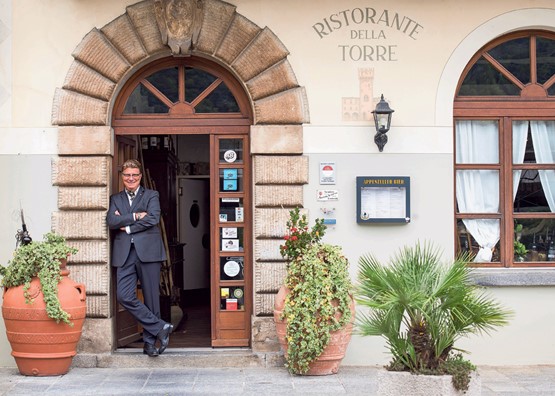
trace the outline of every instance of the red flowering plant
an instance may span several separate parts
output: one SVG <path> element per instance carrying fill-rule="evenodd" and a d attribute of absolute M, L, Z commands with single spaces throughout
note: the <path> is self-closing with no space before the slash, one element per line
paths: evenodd
<path fill-rule="evenodd" d="M 300 210 L 298 207 L 290 211 L 290 217 L 286 224 L 287 226 L 287 234 L 284 236 L 285 244 L 280 246 L 280 254 L 289 261 L 293 261 L 301 255 L 310 245 L 320 243 L 321 240 L 325 233 L 326 227 L 323 223 L 324 219 L 316 219 L 315 224 L 310 230 L 308 226 L 308 222 L 306 214 L 300 214 Z"/>
<path fill-rule="evenodd" d="M 321 242 L 326 229 L 322 219 L 316 219 L 314 226 L 309 227 L 306 214 L 300 214 L 299 208 L 290 211 L 284 245 L 280 245 L 280 253 L 288 262 L 285 283 L 288 293 L 285 298 L 284 306 L 280 319 L 286 321 L 286 365 L 290 372 L 297 374 L 304 374 L 309 370 L 310 366 L 322 353 L 330 341 L 332 332 L 341 329 L 349 323 L 352 317 L 350 308 L 352 287 L 348 270 L 349 264 L 340 247 Z"/>

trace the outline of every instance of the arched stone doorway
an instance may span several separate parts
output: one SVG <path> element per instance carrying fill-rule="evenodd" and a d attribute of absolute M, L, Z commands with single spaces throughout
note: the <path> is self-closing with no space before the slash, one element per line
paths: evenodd
<path fill-rule="evenodd" d="M 87 319 L 80 348 L 83 353 L 105 353 L 113 350 L 113 329 L 109 261 L 109 241 L 105 218 L 110 193 L 112 160 L 114 154 L 113 135 L 110 123 L 113 100 L 125 82 L 142 66 L 154 60 L 172 54 L 157 24 L 155 8 L 160 1 L 148 0 L 127 7 L 126 12 L 100 29 L 93 28 L 77 46 L 72 55 L 74 59 L 63 86 L 55 91 L 51 124 L 59 126 L 59 157 L 53 162 L 53 184 L 58 186 L 58 211 L 52 215 L 52 228 L 66 237 L 79 251 L 70 262 L 73 277 L 87 284 Z M 308 159 L 302 155 L 302 124 L 309 121 L 308 104 L 304 88 L 299 86 L 287 57 L 289 52 L 269 28 L 261 28 L 237 12 L 235 6 L 216 0 L 202 1 L 202 21 L 198 27 L 198 38 L 190 53 L 213 60 L 231 71 L 244 86 L 251 99 L 254 117 L 250 135 L 253 170 L 254 305 L 252 321 L 252 348 L 260 352 L 277 350 L 277 345 L 266 341 L 273 332 L 271 318 L 274 295 L 282 281 L 285 267 L 278 249 L 284 230 L 289 207 L 302 206 L 302 185 L 308 182 Z M 187 17 L 178 21 L 187 30 L 193 21 Z"/>

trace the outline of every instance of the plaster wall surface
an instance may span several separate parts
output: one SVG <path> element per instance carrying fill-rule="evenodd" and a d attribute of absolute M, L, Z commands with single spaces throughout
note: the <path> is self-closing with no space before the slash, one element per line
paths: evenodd
<path fill-rule="evenodd" d="M 23 152 L 15 155 L 0 154 L 0 180 L 3 186 L 0 196 L 0 207 L 2 211 L 2 224 L 0 228 L 0 264 L 4 265 L 11 259 L 15 246 L 15 237 L 17 230 L 21 229 L 20 208 L 23 208 L 28 231 L 33 239 L 42 241 L 42 235 L 50 231 L 51 215 L 57 208 L 57 189 L 51 185 L 51 160 L 53 153 L 40 153 L 27 154 Z M 0 321 L 0 366 L 14 366 L 15 362 L 9 353 L 3 353 L 11 350 L 7 340 L 3 320 Z"/>
<path fill-rule="evenodd" d="M 343 26 L 322 37 L 317 34 L 313 26 L 334 14 L 347 10 L 364 9 L 369 5 L 359 0 L 338 3 L 332 0 L 299 2 L 288 0 L 277 2 L 242 0 L 229 1 L 237 7 L 237 11 L 261 27 L 268 26 L 279 38 L 290 52 L 289 60 L 301 85 L 306 87 L 310 107 L 311 123 L 315 125 L 348 125 L 341 121 L 341 98 L 358 95 L 358 68 L 370 67 L 374 69 L 374 96 L 385 94 L 392 108 L 403 109 L 395 114 L 395 126 L 429 126 L 434 124 L 437 90 L 440 78 L 455 48 L 470 36 L 472 42 L 464 44 L 471 49 L 466 59 L 456 59 L 460 69 L 480 47 L 498 35 L 514 29 L 515 22 L 521 26 L 553 29 L 550 16 L 555 11 L 550 0 L 538 0 L 525 7 L 521 2 L 514 0 L 485 3 L 475 0 L 462 4 L 454 0 L 423 2 L 399 1 L 391 2 L 385 7 L 373 5 L 378 17 L 386 9 L 392 15 L 409 18 L 422 26 L 412 37 L 403 32 L 380 23 Z M 18 65 L 13 71 L 13 126 L 45 126 L 50 124 L 52 97 L 55 87 L 61 87 L 72 60 L 71 54 L 76 46 L 93 27 L 99 28 L 126 11 L 125 7 L 136 2 L 127 0 L 81 2 L 76 0 L 55 1 L 22 0 L 13 4 L 13 64 Z M 396 55 L 391 61 L 343 58 L 341 45 L 396 45 Z M 360 30 L 369 32 L 380 37 L 372 39 L 361 38 Z M 43 34 L 29 34 L 30 25 L 35 31 Z M 472 35 L 476 29 L 482 30 L 482 35 Z M 524 20 L 519 14 L 523 12 L 530 16 Z M 445 17 L 455 12 L 458 18 Z M 30 52 L 36 61 L 30 61 Z"/>

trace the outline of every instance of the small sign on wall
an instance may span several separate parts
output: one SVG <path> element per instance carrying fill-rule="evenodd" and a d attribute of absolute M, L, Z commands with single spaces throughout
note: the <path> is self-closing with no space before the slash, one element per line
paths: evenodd
<path fill-rule="evenodd" d="M 336 184 L 336 166 L 335 162 L 320 162 L 320 185 L 331 185 Z"/>
<path fill-rule="evenodd" d="M 338 199 L 338 191 L 336 190 L 318 190 L 317 193 L 317 200 L 320 201 L 337 201 Z"/>

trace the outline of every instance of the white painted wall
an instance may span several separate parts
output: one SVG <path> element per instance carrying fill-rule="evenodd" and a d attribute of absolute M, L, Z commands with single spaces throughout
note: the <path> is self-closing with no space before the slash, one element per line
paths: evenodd
<path fill-rule="evenodd" d="M 0 195 L 0 206 L 2 213 L 2 220 L 0 224 L 0 264 L 5 265 L 11 259 L 15 246 L 15 237 L 17 230 L 21 229 L 20 208 L 23 208 L 28 231 L 34 240 L 42 240 L 42 236 L 51 230 L 51 215 L 57 208 L 57 189 L 51 184 L 51 162 L 54 152 L 49 152 L 28 154 L 24 152 L 14 155 L 0 154 L 0 183 L 2 187 Z M 15 366 L 15 362 L 9 353 L 11 349 L 7 341 L 3 320 L 0 318 L 0 366 Z M 4 147 L 5 140 L 0 137 L 0 147 Z M 33 133 L 21 136 L 33 137 Z"/>

